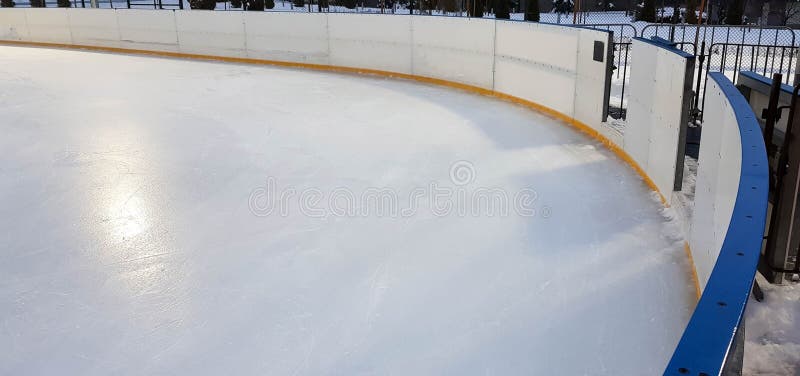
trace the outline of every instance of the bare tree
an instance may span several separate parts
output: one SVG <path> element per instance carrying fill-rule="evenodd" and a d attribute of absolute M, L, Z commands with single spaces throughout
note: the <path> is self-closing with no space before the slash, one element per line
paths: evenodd
<path fill-rule="evenodd" d="M 796 24 L 800 23 L 800 6 L 800 1 L 796 0 L 787 0 L 785 3 L 784 9 L 781 15 L 781 24 L 785 26 L 790 23 L 792 24 Z"/>

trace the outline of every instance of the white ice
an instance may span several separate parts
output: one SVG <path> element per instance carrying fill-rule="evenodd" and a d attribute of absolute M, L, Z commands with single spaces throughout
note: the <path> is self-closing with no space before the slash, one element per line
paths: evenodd
<path fill-rule="evenodd" d="M 0 46 L 0 375 L 69 374 L 91 375 L 194 374 L 220 375 L 359 374 L 439 375 L 443 374 L 642 375 L 662 373 L 695 302 L 680 235 L 660 204 L 635 173 L 599 144 L 565 125 L 518 105 L 450 89 L 399 80 L 267 67 L 45 49 Z M 457 198 L 449 215 L 440 215 L 429 196 L 413 202 L 411 192 L 434 185 L 471 196 L 485 187 L 511 195 L 524 189 L 535 191 L 534 214 L 460 213 Z M 359 195 L 373 187 L 395 192 L 406 215 L 357 214 L 337 216 L 328 198 L 344 190 Z M 293 192 L 285 213 L 253 213 L 250 197 L 268 191 Z M 297 198 L 308 188 L 322 196 L 305 214 Z M 454 163 L 473 174 L 455 185 L 449 173 Z M 369 209 L 371 203 L 355 201 L 352 209 Z M 256 209 L 264 209 L 267 199 L 255 202 Z"/>

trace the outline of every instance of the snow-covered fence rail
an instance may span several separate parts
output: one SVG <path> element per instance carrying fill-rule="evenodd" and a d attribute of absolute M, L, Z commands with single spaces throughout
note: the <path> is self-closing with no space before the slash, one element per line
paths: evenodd
<path fill-rule="evenodd" d="M 758 122 L 747 101 L 724 74 L 716 72 L 709 74 L 706 105 L 707 111 L 703 127 L 703 140 L 700 150 L 693 216 L 690 220 L 689 243 L 702 292 L 702 296 L 664 374 L 677 375 L 718 375 L 726 365 L 726 360 L 737 345 L 740 324 L 752 285 L 761 249 L 767 213 L 769 181 L 766 151 Z"/>
<path fill-rule="evenodd" d="M 628 123 L 624 135 L 624 147 L 626 151 L 650 177 L 669 203 L 672 197 L 669 193 L 680 188 L 683 174 L 684 154 L 686 131 L 692 95 L 692 76 L 694 72 L 695 57 L 672 46 L 637 37 L 633 42 L 633 57 L 640 63 L 631 67 L 631 95 L 628 112 Z"/>
<path fill-rule="evenodd" d="M 698 55 L 699 51 L 693 51 L 692 48 L 699 48 L 704 41 L 707 46 L 715 43 L 738 44 L 757 44 L 763 46 L 777 45 L 786 46 L 796 46 L 800 41 L 797 40 L 795 31 L 785 26 L 750 26 L 714 25 L 671 24 L 650 24 L 643 27 L 639 36 L 646 38 L 657 37 L 680 43 L 685 43 L 685 51 Z"/>

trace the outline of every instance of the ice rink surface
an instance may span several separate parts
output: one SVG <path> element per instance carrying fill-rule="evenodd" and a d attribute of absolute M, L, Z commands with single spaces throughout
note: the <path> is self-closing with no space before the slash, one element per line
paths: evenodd
<path fill-rule="evenodd" d="M 693 286 L 677 225 L 634 172 L 595 141 L 550 118 L 503 101 L 409 81 L 291 69 L 34 48 L 0 46 L 0 375 L 46 374 L 327 375 L 646 375 L 662 373 L 694 305 Z M 484 205 L 458 199 L 489 191 L 512 198 L 519 192 L 535 192 L 531 214 Z M 360 200 L 364 192 L 395 193 L 400 212 L 378 213 L 377 201 Z M 288 204 L 269 213 L 270 198 L 283 193 Z M 449 200 L 420 193 L 433 187 L 453 193 Z"/>

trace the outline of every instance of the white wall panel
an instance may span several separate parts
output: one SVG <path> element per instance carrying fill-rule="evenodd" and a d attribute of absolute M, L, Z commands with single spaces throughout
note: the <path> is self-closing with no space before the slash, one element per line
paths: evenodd
<path fill-rule="evenodd" d="M 495 20 L 474 19 L 459 17 L 412 17 L 413 73 L 417 75 L 443 79 L 491 89 L 493 82 L 494 44 L 494 34 Z"/>
<path fill-rule="evenodd" d="M 331 61 L 332 65 L 375 69 L 410 74 L 412 73 L 411 17 L 400 15 L 393 16 L 361 14 L 329 13 L 328 18 L 328 25 L 330 41 Z"/>
<path fill-rule="evenodd" d="M 687 59 L 664 49 L 659 49 L 658 54 L 659 61 L 658 68 L 655 73 L 656 80 L 655 93 L 656 98 L 660 98 L 655 104 L 656 114 L 651 125 L 649 144 L 648 173 L 658 188 L 669 200 L 671 196 L 670 192 L 674 189 L 677 165 L 677 156 L 681 139 L 680 135 L 686 119 L 682 119 L 684 108 L 684 88 L 690 83 L 686 81 L 687 73 Z"/>
<path fill-rule="evenodd" d="M 685 88 L 690 84 L 691 77 L 687 75 L 693 58 L 670 49 L 637 39 L 634 39 L 632 48 L 633 52 L 632 60 L 638 62 L 631 67 L 631 84 L 627 123 L 624 138 L 624 149 L 644 170 L 653 181 L 669 203 L 672 197 L 671 193 L 674 188 L 677 168 L 677 158 L 683 124 Z"/>
<path fill-rule="evenodd" d="M 576 28 L 578 36 L 575 97 L 574 111 L 573 118 L 599 131 L 601 127 L 603 110 L 605 103 L 606 78 L 609 74 L 606 52 L 611 42 L 611 35 L 605 31 L 580 28 Z M 594 44 L 599 41 L 603 43 L 604 48 L 603 55 L 603 61 L 594 61 Z"/>
<path fill-rule="evenodd" d="M 25 10 L 25 13 L 31 41 L 41 42 L 70 44 L 72 41 L 67 14 L 67 10 L 63 8 L 51 9 L 40 9 L 30 8 Z"/>
<path fill-rule="evenodd" d="M 247 55 L 251 58 L 304 63 L 323 64 L 329 64 L 328 27 L 328 14 L 324 13 L 264 12 L 244 12 L 244 20 L 246 35 Z"/>
<path fill-rule="evenodd" d="M 569 116 L 573 113 L 573 105 L 575 85 L 575 76 L 527 62 L 503 57 L 498 57 L 495 64 L 495 90 L 507 94 L 537 103 Z M 558 88 L 549 90 L 547 88 Z"/>
<path fill-rule="evenodd" d="M 577 33 L 574 29 L 529 23 L 505 21 L 498 21 L 496 40 L 494 90 L 521 98 L 546 106 L 571 117 L 574 112 L 574 99 L 577 58 Z"/>
<path fill-rule="evenodd" d="M 231 57 L 246 57 L 246 43 L 243 12 L 234 11 L 225 12 L 190 10 L 175 11 L 175 18 L 178 35 L 178 40 L 180 51 L 186 53 L 215 55 Z"/>
<path fill-rule="evenodd" d="M 658 63 L 657 52 L 659 48 L 651 44 L 641 42 L 636 44 L 636 52 L 637 64 L 631 64 L 630 71 L 630 85 L 629 92 L 636 95 L 629 95 L 627 118 L 624 136 L 624 149 L 642 169 L 647 169 L 649 155 L 650 123 L 653 116 L 653 108 L 656 101 L 655 94 L 656 79 L 653 73 L 656 69 Z"/>
<path fill-rule="evenodd" d="M 738 124 L 733 110 L 728 106 L 724 117 L 725 121 L 720 144 L 717 184 L 714 196 L 714 225 L 715 241 L 713 250 L 715 261 L 725 239 L 732 216 L 737 194 L 741 171 L 741 139 Z"/>
<path fill-rule="evenodd" d="M 523 61 L 532 65 L 536 65 L 554 70 L 561 70 L 575 74 L 577 63 L 576 59 L 578 43 L 578 34 L 577 29 L 535 23 L 506 21 L 498 21 L 495 54 L 498 58 L 505 58 Z"/>
<path fill-rule="evenodd" d="M 690 227 L 690 245 L 701 288 L 704 288 L 716 262 L 729 225 L 737 193 L 741 168 L 741 150 L 739 130 L 733 110 L 715 81 L 709 79 L 707 85 L 705 110 L 710 116 L 706 116 L 703 126 L 703 142 L 699 155 L 693 215 Z"/>
<path fill-rule="evenodd" d="M 30 40 L 26 19 L 25 9 L 19 8 L 6 8 L 1 10 L 0 11 L 0 40 L 11 40 L 15 41 Z"/>
<path fill-rule="evenodd" d="M 131 9 L 123 9 L 121 10 L 115 10 L 120 36 L 120 46 L 128 48 L 153 50 L 178 52 L 178 43 L 174 12 L 168 11 L 137 10 Z"/>
<path fill-rule="evenodd" d="M 68 8 L 67 13 L 73 44 L 115 47 L 119 47 L 120 36 L 117 22 L 116 13 L 113 9 L 76 9 Z"/>

